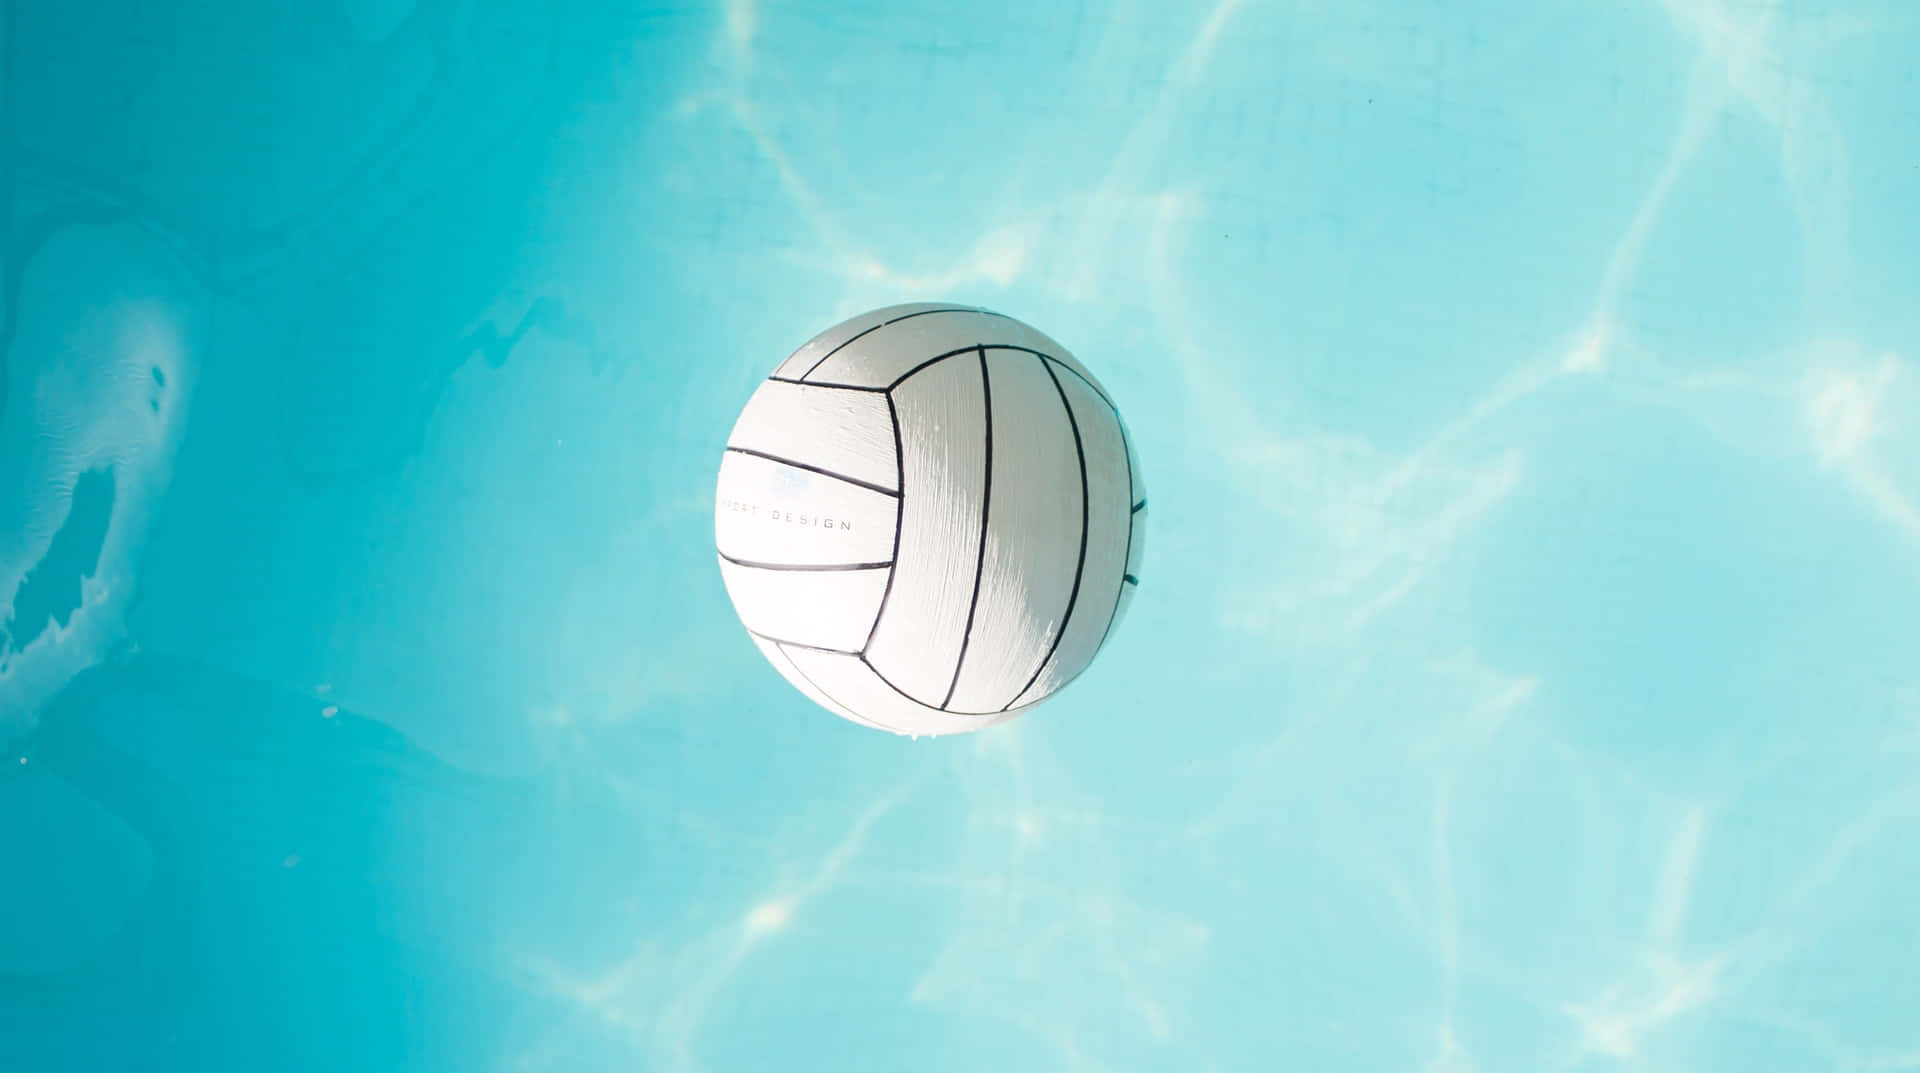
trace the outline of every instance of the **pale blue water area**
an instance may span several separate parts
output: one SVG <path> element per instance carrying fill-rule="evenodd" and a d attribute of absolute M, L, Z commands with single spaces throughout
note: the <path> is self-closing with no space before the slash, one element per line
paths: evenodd
<path fill-rule="evenodd" d="M 791 3 L 7 0 L 0 23 L 5 385 L 0 444 L 0 1071 L 1203 1072 L 1898 1073 L 1920 1067 L 1920 9 L 1905 0 Z M 758 380 L 811 334 L 860 310 L 922 299 L 976 303 L 1028 321 L 1075 350 L 1125 412 L 1154 501 L 1143 588 L 1097 663 L 1063 694 L 1016 722 L 963 738 L 896 740 L 815 709 L 767 665 L 733 615 L 712 556 L 713 485 L 726 432 Z"/>

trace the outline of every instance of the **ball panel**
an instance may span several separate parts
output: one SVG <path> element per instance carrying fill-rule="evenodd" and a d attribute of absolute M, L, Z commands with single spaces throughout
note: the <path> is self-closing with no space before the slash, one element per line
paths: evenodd
<path fill-rule="evenodd" d="M 1024 349 L 1044 355 L 1079 379 L 1112 408 L 1112 404 L 1103 387 L 1092 375 L 1068 350 L 1052 338 L 1022 322 L 1011 318 L 994 315 L 993 319 L 1000 323 L 993 329 L 989 345 L 1001 345 Z"/>
<path fill-rule="evenodd" d="M 1123 419 L 1119 417 L 1116 409 L 1115 418 L 1119 425 L 1126 450 L 1126 461 L 1128 469 L 1131 501 L 1137 505 L 1144 504 L 1148 497 L 1147 487 L 1135 447 L 1134 437 Z"/>
<path fill-rule="evenodd" d="M 1113 636 L 1125 618 L 1127 611 L 1137 592 L 1137 586 L 1129 583 L 1123 585 L 1106 635 L 1102 639 L 1099 647 L 1096 651 L 1096 655 Z"/>
<path fill-rule="evenodd" d="M 853 338 L 820 360 L 805 377 L 809 383 L 883 389 L 927 363 L 979 346 L 1014 349 L 1045 355 L 1089 386 L 1104 402 L 1108 395 L 1087 370 L 1059 343 L 1017 320 L 981 309 L 936 306 L 925 312 L 894 319 Z"/>
<path fill-rule="evenodd" d="M 766 638 L 856 653 L 863 645 L 878 611 L 889 568 L 846 570 L 784 570 L 743 566 L 720 559 L 723 581 L 738 615 L 747 629 Z"/>
<path fill-rule="evenodd" d="M 893 394 L 902 443 L 903 461 L 900 537 L 891 590 L 867 649 L 868 657 L 892 683 L 921 702 L 936 707 L 948 696 L 958 666 L 974 592 L 987 487 L 986 396 L 978 356 L 937 364 L 902 384 Z"/>
<path fill-rule="evenodd" d="M 1065 378 L 1071 379 L 1085 388 L 1118 420 L 1118 410 L 1106 393 L 1105 388 L 1081 366 L 1071 359 L 1064 360 L 1050 355 L 1048 359 L 1053 368 Z"/>
<path fill-rule="evenodd" d="M 716 549 L 729 559 L 752 563 L 793 566 L 881 563 L 891 560 L 898 505 L 898 497 L 760 457 L 728 450 L 723 456 L 716 492 Z"/>
<path fill-rule="evenodd" d="M 728 446 L 800 461 L 810 466 L 888 490 L 899 490 L 892 422 L 884 395 L 768 380 L 755 391 L 729 436 Z"/>
<path fill-rule="evenodd" d="M 1030 705 L 1058 690 L 1084 670 L 1100 646 L 1117 605 L 1125 569 L 1131 519 L 1130 486 L 1122 431 L 1114 411 L 1077 377 L 1063 375 L 1058 378 L 1071 406 L 1080 432 L 1086 464 L 1088 496 L 1088 537 L 1079 597 L 1073 617 L 1065 624 L 1058 647 L 1029 688 L 1022 693 L 1016 705 Z"/>
<path fill-rule="evenodd" d="M 998 721 L 1002 716 L 974 716 L 958 715 L 925 705 L 903 694 L 858 657 L 800 649 L 787 649 L 786 654 L 800 672 L 820 690 L 834 698 L 840 704 L 860 712 L 868 723 L 903 734 L 938 735 L 973 731 Z"/>
<path fill-rule="evenodd" d="M 970 634 L 953 696 L 943 707 L 956 712 L 996 713 L 1013 701 L 1032 679 L 1051 650 L 1063 622 L 1070 620 L 1070 601 L 1076 597 L 1084 540 L 1084 482 L 1079 449 L 1061 388 L 1041 357 L 1019 351 L 988 351 L 994 442 L 986 549 Z"/>
<path fill-rule="evenodd" d="M 927 302 L 901 304 L 867 312 L 845 320 L 821 332 L 799 348 L 774 371 L 774 376 L 784 379 L 801 380 L 825 358 L 850 342 L 892 322 L 939 310 L 965 310 L 973 308 L 950 303 Z"/>
<path fill-rule="evenodd" d="M 787 655 L 788 650 L 774 642 L 757 637 L 751 638 L 776 671 L 804 695 L 827 710 L 848 720 L 874 729 L 885 730 L 892 729 L 880 725 L 847 708 L 828 695 L 806 677 Z"/>
<path fill-rule="evenodd" d="M 1109 639 L 1120 626 L 1143 578 L 1144 553 L 1149 510 L 1147 502 L 1147 486 L 1139 464 L 1133 436 L 1127 429 L 1125 422 L 1121 419 L 1120 428 L 1125 441 L 1134 506 L 1130 525 L 1126 571 L 1136 582 L 1123 586 L 1108 633 Z"/>
<path fill-rule="evenodd" d="M 1149 512 L 1144 508 L 1132 515 L 1126 567 L 1125 573 L 1139 580 L 1142 576 L 1146 531 Z"/>
<path fill-rule="evenodd" d="M 1115 608 L 1106 633 L 1095 652 L 1096 656 L 1120 625 L 1138 589 L 1142 573 L 1148 512 L 1145 482 L 1137 461 L 1133 437 L 1116 412 L 1116 418 L 1126 447 L 1129 478 L 1134 505 L 1129 525 L 1125 573 Z"/>
<path fill-rule="evenodd" d="M 925 314 L 899 321 L 862 336 L 823 361 L 808 377 L 809 382 L 880 388 L 888 388 L 920 367 L 940 358 L 970 352 L 984 341 L 983 329 L 999 319 L 970 309 Z"/>
<path fill-rule="evenodd" d="M 1127 575 L 1136 580 L 1121 586 L 1119 599 L 1107 632 L 1107 640 L 1120 628 L 1131 602 L 1137 594 L 1139 585 L 1143 583 L 1141 574 L 1146 530 L 1146 510 L 1133 514 L 1129 541 Z"/>

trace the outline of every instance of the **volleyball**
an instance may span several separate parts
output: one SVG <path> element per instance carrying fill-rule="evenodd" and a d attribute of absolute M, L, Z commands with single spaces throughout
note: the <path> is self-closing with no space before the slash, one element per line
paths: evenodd
<path fill-rule="evenodd" d="M 717 479 L 715 528 L 719 568 L 733 607 L 762 654 L 801 692 L 834 713 L 868 727 L 917 736 L 967 732 L 1014 717 L 1058 692 L 1087 668 L 1121 619 L 1139 582 L 1147 502 L 1128 431 L 1105 388 L 1063 346 L 1018 320 L 975 307 L 911 303 L 868 312 L 825 330 L 790 355 L 752 395 L 729 436 Z"/>

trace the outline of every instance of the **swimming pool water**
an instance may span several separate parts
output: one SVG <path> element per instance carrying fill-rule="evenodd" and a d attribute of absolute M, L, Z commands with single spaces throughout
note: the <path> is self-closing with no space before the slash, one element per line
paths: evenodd
<path fill-rule="evenodd" d="M 0 194 L 6 313 L 0 349 L 0 1070 L 1102 1071 L 1872 1071 L 1920 1070 L 1920 79 L 1920 13 L 1900 1 L 970 3 L 333 0 L 192 5 L 12 0 L 0 7 Z M 817 710 L 767 666 L 733 616 L 711 554 L 714 475 L 727 430 L 756 383 L 812 333 L 862 309 L 938 298 L 1025 319 L 1074 349 L 1124 409 L 1155 504 L 1146 582 L 1100 660 L 1063 694 L 1018 721 L 963 738 L 894 740 Z"/>

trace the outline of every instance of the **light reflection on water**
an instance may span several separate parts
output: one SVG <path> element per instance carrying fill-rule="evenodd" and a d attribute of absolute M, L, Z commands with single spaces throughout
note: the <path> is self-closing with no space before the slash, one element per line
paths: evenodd
<path fill-rule="evenodd" d="M 1001 10 L 758 4 L 652 10 L 522 3 L 238 6 L 226 18 L 104 2 L 6 7 L 7 388 L 0 426 L 0 583 L 9 642 L 0 671 L 0 852 L 0 1022 L 28 1069 L 260 1067 L 456 1069 L 1906 1069 L 1920 1066 L 1910 886 L 1920 811 L 1920 461 L 1913 52 L 1920 25 L 1897 3 L 1018 5 Z M 815 712 L 765 665 L 731 616 L 708 550 L 717 449 L 752 385 L 798 342 L 850 312 L 921 298 L 975 302 L 1024 318 L 1073 347 L 1122 404 L 1154 490 L 1154 574 L 1093 672 L 1030 717 L 972 738 L 902 743 Z M 104 531 L 76 503 L 86 473 L 112 473 Z"/>

